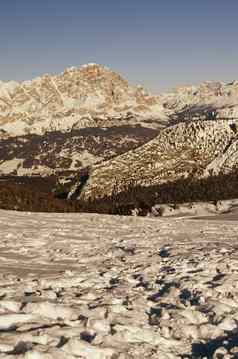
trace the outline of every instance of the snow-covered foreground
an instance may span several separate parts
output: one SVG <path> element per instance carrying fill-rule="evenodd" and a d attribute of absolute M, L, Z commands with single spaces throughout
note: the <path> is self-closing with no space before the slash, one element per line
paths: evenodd
<path fill-rule="evenodd" d="M 151 358 L 168 359 L 177 358 L 238 358 L 238 264 L 237 245 L 238 222 L 225 220 L 158 219 L 80 214 L 40 214 L 0 211 L 0 230 L 1 236 L 0 261 L 0 358 L 56 359 L 67 358 L 108 359 Z"/>

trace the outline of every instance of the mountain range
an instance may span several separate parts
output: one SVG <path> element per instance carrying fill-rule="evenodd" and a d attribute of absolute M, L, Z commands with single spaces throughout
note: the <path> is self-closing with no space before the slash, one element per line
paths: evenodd
<path fill-rule="evenodd" d="M 228 172 L 236 166 L 238 156 L 234 118 L 238 117 L 238 82 L 227 83 L 219 82 L 206 82 L 196 86 L 182 86 L 157 96 L 151 94 L 141 86 L 132 86 L 120 75 L 104 66 L 93 64 L 88 64 L 78 68 L 69 68 L 59 75 L 45 75 L 32 80 L 19 83 L 14 81 L 8 82 L 0 82 L 0 175 L 38 175 L 45 176 L 76 172 L 82 168 L 90 166 L 91 175 L 84 192 L 85 196 L 95 193 L 104 193 L 111 190 L 118 181 L 125 184 L 132 180 L 149 185 L 157 181 L 161 183 L 190 175 L 203 176 L 213 173 Z M 103 179 L 111 177 L 109 183 Z"/>
<path fill-rule="evenodd" d="M 50 131 L 70 131 L 73 129 L 79 129 L 87 127 L 107 127 L 143 123 L 142 116 L 146 123 L 148 116 L 151 121 L 152 113 L 155 117 L 155 120 L 159 120 L 162 107 L 157 98 L 148 94 L 141 86 L 131 86 L 118 74 L 105 67 L 94 64 L 90 64 L 77 68 L 68 68 L 63 73 L 54 76 L 46 75 L 37 78 L 31 81 L 26 81 L 21 83 L 15 82 L 0 83 L 0 123 L 2 133 L 16 136 L 30 134 L 36 134 L 41 135 Z M 160 126 L 156 123 L 154 127 Z"/>

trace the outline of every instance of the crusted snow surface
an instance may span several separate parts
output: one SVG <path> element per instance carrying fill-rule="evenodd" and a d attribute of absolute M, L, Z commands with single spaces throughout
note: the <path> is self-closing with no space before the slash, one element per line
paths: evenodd
<path fill-rule="evenodd" d="M 191 202 L 179 204 L 158 204 L 152 207 L 151 211 L 150 216 L 155 217 L 159 216 L 168 217 L 182 217 L 180 216 L 193 217 L 216 216 L 219 214 L 228 214 L 231 212 L 235 212 L 238 206 L 238 199 L 231 199 L 227 200 L 216 201 L 204 202 Z"/>
<path fill-rule="evenodd" d="M 0 253 L 0 358 L 83 358 L 87 359 L 178 358 L 236 358 L 238 351 L 237 339 L 238 307 L 237 240 L 238 222 L 223 218 L 201 220 L 181 219 L 159 219 L 88 214 L 52 214 L 0 211 L 1 246 Z"/>

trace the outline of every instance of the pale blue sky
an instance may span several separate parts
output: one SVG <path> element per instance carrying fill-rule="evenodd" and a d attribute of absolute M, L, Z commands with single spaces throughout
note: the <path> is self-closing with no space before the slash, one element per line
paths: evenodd
<path fill-rule="evenodd" d="M 159 92 L 181 84 L 194 84 L 206 80 L 219 80 L 230 81 L 238 78 L 238 47 L 237 43 L 238 33 L 238 0 L 232 0 L 142 0 L 93 0 L 89 1 L 77 0 L 3 0 L 0 5 L 0 80 L 27 80 L 45 73 L 57 73 L 69 66 L 79 66 L 85 63 L 94 62 L 105 65 L 120 73 L 132 84 L 139 83 L 155 92 Z"/>

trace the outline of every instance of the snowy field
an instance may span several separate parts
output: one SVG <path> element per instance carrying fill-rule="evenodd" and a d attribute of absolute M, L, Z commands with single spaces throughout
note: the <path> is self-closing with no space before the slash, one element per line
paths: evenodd
<path fill-rule="evenodd" d="M 71 358 L 106 359 L 154 358 L 159 359 L 188 358 L 238 358 L 238 221 L 231 217 L 196 220 L 181 218 L 160 219 L 83 214 L 47 214 L 0 211 L 0 358 L 52 359 Z"/>

